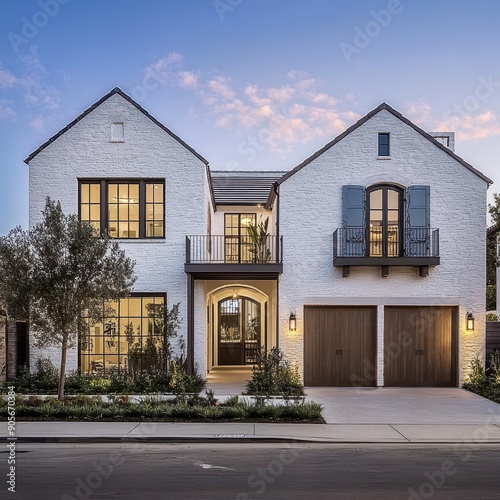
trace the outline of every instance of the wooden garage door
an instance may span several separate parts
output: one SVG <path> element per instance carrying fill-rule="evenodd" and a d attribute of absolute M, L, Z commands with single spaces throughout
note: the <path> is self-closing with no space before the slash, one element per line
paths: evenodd
<path fill-rule="evenodd" d="M 450 307 L 392 307 L 385 307 L 384 318 L 384 386 L 456 386 L 456 308 Z"/>
<path fill-rule="evenodd" d="M 306 386 L 376 386 L 376 307 L 320 306 L 306 306 L 304 310 L 304 380 Z"/>

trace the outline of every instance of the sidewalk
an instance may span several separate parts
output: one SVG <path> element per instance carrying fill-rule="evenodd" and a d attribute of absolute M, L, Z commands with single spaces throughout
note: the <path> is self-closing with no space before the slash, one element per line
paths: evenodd
<path fill-rule="evenodd" d="M 294 442 L 327 443 L 386 443 L 395 444 L 448 443 L 500 444 L 500 424 L 457 424 L 453 425 L 441 424 L 430 425 L 426 424 L 281 424 L 251 423 L 218 423 L 94 422 L 16 422 L 16 442 L 62 443 L 90 443 L 183 442 L 187 441 L 196 442 Z M 7 436 L 7 422 L 0 422 L 0 436 Z"/>
<path fill-rule="evenodd" d="M 123 422 L 16 422 L 16 437 L 19 442 L 78 442 L 87 443 L 110 442 L 122 443 L 133 442 L 208 442 L 289 442 L 293 441 L 317 443 L 415 443 L 475 443 L 500 444 L 500 405 L 464 390 L 456 388 L 376 388 L 371 389 L 331 388 L 306 388 L 307 400 L 321 403 L 326 424 L 213 423 Z M 222 391 L 228 389 L 226 394 L 238 394 L 239 390 L 234 384 L 228 387 L 214 384 L 218 398 L 222 401 L 226 399 Z M 0 422 L 0 438 L 7 436 L 7 422 Z"/>

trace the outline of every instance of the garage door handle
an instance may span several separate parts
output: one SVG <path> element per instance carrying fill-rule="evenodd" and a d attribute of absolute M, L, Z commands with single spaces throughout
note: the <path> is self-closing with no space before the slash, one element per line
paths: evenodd
<path fill-rule="evenodd" d="M 337 349 L 336 352 L 337 355 L 343 355 L 343 350 L 341 349 Z"/>
<path fill-rule="evenodd" d="M 424 350 L 415 350 L 415 355 L 424 355 Z"/>

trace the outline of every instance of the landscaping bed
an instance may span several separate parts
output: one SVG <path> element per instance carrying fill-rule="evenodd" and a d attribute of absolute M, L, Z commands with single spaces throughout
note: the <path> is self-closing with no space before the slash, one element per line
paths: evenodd
<path fill-rule="evenodd" d="M 104 401 L 99 397 L 90 397 L 86 396 L 68 397 L 63 401 L 53 398 L 30 397 L 26 398 L 16 397 L 15 412 L 17 421 L 123 421 L 137 421 L 152 420 L 158 422 L 188 421 L 193 422 L 225 422 L 324 423 L 321 413 L 322 407 L 316 403 L 299 403 L 288 402 L 278 405 L 242 401 L 236 396 L 222 402 L 217 401 L 211 393 L 207 397 L 193 396 L 183 396 L 167 401 L 154 398 L 146 398 L 139 402 L 130 401 L 127 396 L 118 396 L 110 401 Z M 7 401 L 3 400 L 0 403 L 0 420 L 7 420 L 8 412 Z"/>
<path fill-rule="evenodd" d="M 58 371 L 49 360 L 39 359 L 34 373 L 25 373 L 21 376 L 0 386 L 0 394 L 10 391 L 15 395 L 15 417 L 17 421 L 142 421 L 147 420 L 161 422 L 235 422 L 324 423 L 321 413 L 322 405 L 312 402 L 305 403 L 304 388 L 300 381 L 297 366 L 290 363 L 279 349 L 273 348 L 268 352 L 260 350 L 244 395 L 236 395 L 222 402 L 215 398 L 213 391 L 207 390 L 205 396 L 199 395 L 206 384 L 206 379 L 200 375 L 187 373 L 185 366 L 178 369 L 174 363 L 167 373 L 161 371 L 121 372 L 106 374 L 82 374 L 76 371 L 67 375 L 65 380 L 66 396 L 62 401 L 56 398 L 59 376 Z M 6 420 L 13 402 L 0 397 L 0 420 Z"/>
<path fill-rule="evenodd" d="M 489 383 L 478 385 L 470 383 L 464 383 L 463 388 L 478 395 L 500 404 L 500 384 Z"/>
<path fill-rule="evenodd" d="M 491 354 L 489 367 L 486 371 L 478 359 L 476 359 L 471 362 L 470 382 L 463 384 L 463 388 L 490 400 L 500 404 L 500 353 Z"/>

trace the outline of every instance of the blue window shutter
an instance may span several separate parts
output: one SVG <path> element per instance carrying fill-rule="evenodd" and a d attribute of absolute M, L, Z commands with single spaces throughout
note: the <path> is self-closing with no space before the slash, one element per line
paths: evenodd
<path fill-rule="evenodd" d="M 365 189 L 363 186 L 351 185 L 344 185 L 342 188 L 342 207 L 343 205 L 342 219 L 343 227 L 363 228 L 365 227 L 366 207 L 366 200 Z"/>
<path fill-rule="evenodd" d="M 430 251 L 430 186 L 422 186 L 416 185 L 407 187 L 405 194 L 406 221 L 405 234 L 405 247 L 407 256 L 428 256 Z"/>
<path fill-rule="evenodd" d="M 344 185 L 342 188 L 342 223 L 343 227 L 342 234 L 342 251 L 344 256 L 364 256 L 366 251 L 366 192 L 364 186 L 350 185 Z"/>

